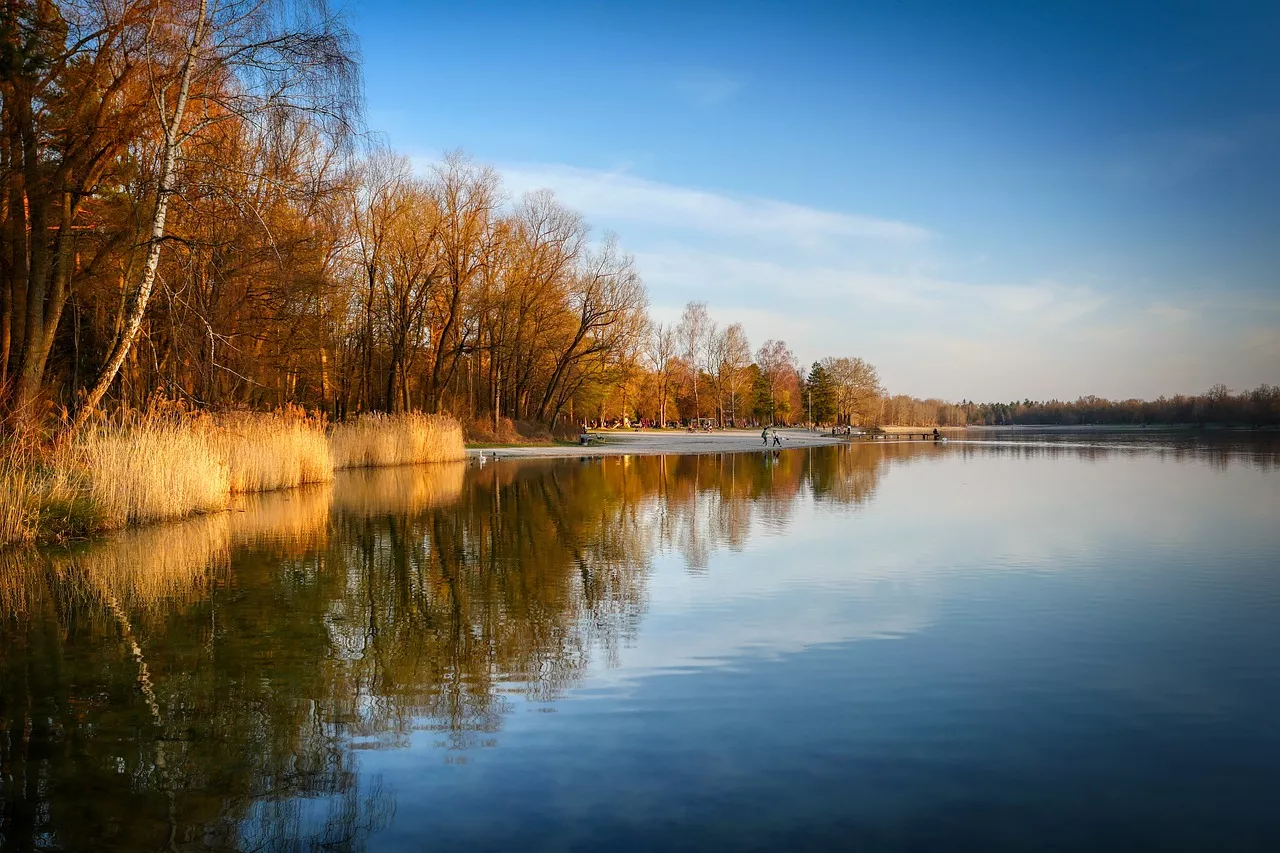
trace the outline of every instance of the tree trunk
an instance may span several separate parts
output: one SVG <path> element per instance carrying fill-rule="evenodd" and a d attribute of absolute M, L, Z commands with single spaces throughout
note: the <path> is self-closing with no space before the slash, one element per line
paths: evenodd
<path fill-rule="evenodd" d="M 8 366 L 11 342 L 12 322 L 12 290 L 8 281 L 0 285 L 0 404 L 5 399 L 8 382 Z"/>
<path fill-rule="evenodd" d="M 62 192 L 59 233 L 52 249 L 40 235 L 47 235 L 49 229 L 43 205 L 33 206 L 40 212 L 31 219 L 33 239 L 30 250 L 31 265 L 28 286 L 23 352 L 16 383 L 12 410 L 15 424 L 20 429 L 33 420 L 47 361 L 67 298 L 70 283 L 72 258 L 70 233 L 72 220 L 71 193 Z M 29 152 L 34 163 L 35 152 Z"/>

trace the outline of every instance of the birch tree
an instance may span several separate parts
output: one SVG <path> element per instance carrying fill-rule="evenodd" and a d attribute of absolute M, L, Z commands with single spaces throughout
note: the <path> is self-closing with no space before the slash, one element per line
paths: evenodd
<path fill-rule="evenodd" d="M 138 282 L 121 306 L 119 332 L 96 378 L 71 422 L 73 430 L 84 425 L 110 387 L 135 341 L 154 291 L 167 220 L 185 147 L 190 141 L 234 117 L 251 122 L 287 122 L 301 113 L 338 136 L 351 130 L 358 74 L 349 35 L 325 0 L 296 3 L 268 0 L 188 0 L 149 6 L 146 39 L 143 45 L 149 101 L 159 125 L 158 160 L 146 252 Z"/>
<path fill-rule="evenodd" d="M 745 381 L 747 367 L 751 362 L 751 354 L 748 340 L 744 329 L 739 322 L 727 326 L 724 330 L 713 335 L 711 350 L 714 375 L 717 386 L 722 428 L 724 424 L 724 401 L 727 395 L 729 407 L 729 420 L 736 424 L 737 400 Z"/>

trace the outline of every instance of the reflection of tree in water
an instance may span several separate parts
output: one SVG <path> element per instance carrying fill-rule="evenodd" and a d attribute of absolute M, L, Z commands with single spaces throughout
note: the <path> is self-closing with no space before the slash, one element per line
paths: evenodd
<path fill-rule="evenodd" d="M 751 533 L 781 533 L 788 527 L 798 496 L 807 492 L 817 500 L 847 505 L 862 504 L 871 498 L 889 460 L 908 459 L 937 451 L 932 445 L 903 443 L 899 445 L 846 445 L 795 452 L 690 456 L 635 460 L 638 467 L 656 467 L 663 485 L 655 516 L 657 545 L 678 551 L 691 571 L 705 571 L 712 554 L 721 549 L 741 550 Z"/>
<path fill-rule="evenodd" d="M 289 585 L 271 578 L 283 553 L 295 553 L 307 543 L 288 540 L 291 532 L 323 540 L 328 520 L 328 491 L 299 492 L 254 515 L 229 513 L 130 532 L 103 546 L 70 553 L 0 555 L 0 705 L 1 847 L 23 849 L 40 846 L 74 850 L 244 849 L 246 830 L 258 839 L 294 837 L 297 849 L 335 839 L 343 849 L 359 849 L 359 840 L 383 820 L 391 801 L 372 781 L 357 778 L 349 740 L 304 699 L 326 692 L 312 650 L 306 650 L 304 612 L 244 603 L 262 589 Z M 299 640 L 298 645 L 267 641 L 278 625 Z M 232 555 L 232 544 L 259 541 L 244 558 Z M 319 799 L 316 809 L 305 809 L 302 798 Z M 291 849 L 272 842 L 264 849 Z"/>
<path fill-rule="evenodd" d="M 895 443 L 880 444 L 854 443 L 841 447 L 837 453 L 808 453 L 805 458 L 806 466 L 805 476 L 816 500 L 842 504 L 863 504 L 872 497 L 886 466 L 895 461 L 908 460 L 935 455 L 939 448 L 927 443 Z"/>
<path fill-rule="evenodd" d="M 246 501 L 245 510 L 133 532 L 101 546 L 41 557 L 10 555 L 0 569 L 0 750 L 2 844 L 21 849 L 41 840 L 65 849 L 352 849 L 388 819 L 393 795 L 359 773 L 358 749 L 394 746 L 416 729 L 435 730 L 437 744 L 455 750 L 487 745 L 518 698 L 552 700 L 581 679 L 594 655 L 609 664 L 636 634 L 645 611 L 647 573 L 655 549 L 674 548 L 696 570 L 719 548 L 741 549 L 754 530 L 784 527 L 805 489 L 820 499 L 860 503 L 870 495 L 886 456 L 846 447 L 826 452 L 645 458 L 356 472 L 327 487 Z"/>

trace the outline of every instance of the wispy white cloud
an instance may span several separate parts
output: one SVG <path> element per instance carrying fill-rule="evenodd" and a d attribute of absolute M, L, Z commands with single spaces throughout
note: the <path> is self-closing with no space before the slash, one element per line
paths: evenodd
<path fill-rule="evenodd" d="M 1260 295 L 1249 311 L 1236 302 L 1145 301 L 1097 277 L 1052 270 L 1024 282 L 999 275 L 999 255 L 974 265 L 974 246 L 962 250 L 921 224 L 647 180 L 626 170 L 602 171 L 559 165 L 519 165 L 500 168 L 512 195 L 547 186 L 596 226 L 618 230 L 648 284 L 655 318 L 672 321 L 688 299 L 707 300 L 720 323 L 742 322 L 755 345 L 767 338 L 786 339 L 803 363 L 830 354 L 864 356 L 881 367 L 881 377 L 892 390 L 924 395 L 1000 399 L 1029 395 L 1072 397 L 1087 393 L 1154 396 L 1223 380 L 1241 386 L 1274 380 L 1274 356 L 1279 346 L 1273 299 Z M 1225 330 L 1242 312 L 1254 334 L 1233 336 Z"/>
<path fill-rule="evenodd" d="M 1047 279 L 1029 284 L 1007 285 L 943 285 L 950 296 L 970 294 L 999 310 L 1024 317 L 1033 317 L 1040 325 L 1061 325 L 1090 315 L 1102 308 L 1107 302 L 1107 297 L 1086 285 L 1065 285 Z"/>
<path fill-rule="evenodd" d="M 928 228 L 902 221 L 829 211 L 781 201 L 720 193 L 647 180 L 622 171 L 602 171 L 563 166 L 510 166 L 501 168 L 508 189 L 515 194 L 541 188 L 551 188 L 567 204 L 585 213 L 593 221 L 636 222 L 667 230 L 692 231 L 748 239 L 765 239 L 803 244 L 840 239 L 852 239 L 910 245 L 930 238 Z"/>
<path fill-rule="evenodd" d="M 723 304 L 753 304 L 776 299 L 778 307 L 796 310 L 845 312 L 876 305 L 908 311 L 923 316 L 951 312 L 957 317 L 976 312 L 1014 318 L 1024 325 L 1048 326 L 1065 324 L 1096 312 L 1106 304 L 1108 298 L 1089 286 L 1066 285 L 1047 280 L 1026 284 L 972 284 L 908 271 L 878 272 L 859 269 L 852 260 L 847 266 L 829 266 L 798 257 L 791 264 L 747 255 L 731 255 L 685 247 L 663 246 L 636 254 L 643 273 L 678 294 L 695 293 Z"/>

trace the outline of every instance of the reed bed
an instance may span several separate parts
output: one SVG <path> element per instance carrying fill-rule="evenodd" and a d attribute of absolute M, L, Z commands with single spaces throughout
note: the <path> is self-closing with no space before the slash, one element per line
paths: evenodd
<path fill-rule="evenodd" d="M 55 539 L 80 538 L 101 531 L 225 510 L 234 495 L 287 489 L 306 484 L 332 482 L 335 468 L 361 468 L 458 461 L 465 459 L 462 428 L 453 417 L 415 413 L 364 416 L 326 432 L 324 420 L 293 411 L 278 413 L 235 413 L 212 416 L 174 415 L 146 416 L 124 424 L 100 424 L 83 431 L 69 441 L 42 448 L 0 444 L 0 545 Z"/>
<path fill-rule="evenodd" d="M 329 482 L 333 479 L 334 463 L 321 419 L 282 414 L 261 414 L 239 413 L 217 417 L 208 432 L 213 451 L 228 465 L 230 493 L 254 493 L 290 488 L 305 484 Z"/>
<path fill-rule="evenodd" d="M 32 472 L 6 453 L 0 450 L 0 543 L 24 543 L 33 540 L 38 532 L 34 510 L 38 506 Z"/>
<path fill-rule="evenodd" d="M 154 419 L 126 427 L 93 427 L 53 454 L 54 472 L 82 485 L 84 497 L 100 517 L 100 527 L 110 529 L 225 509 L 230 490 L 230 472 L 226 460 L 220 456 L 207 428 L 182 421 Z"/>
<path fill-rule="evenodd" d="M 404 413 L 394 415 L 366 414 L 350 422 L 336 425 L 330 436 L 334 467 L 339 469 L 392 466 L 412 464 L 463 461 L 466 455 L 462 429 L 458 421 L 451 416 Z"/>

